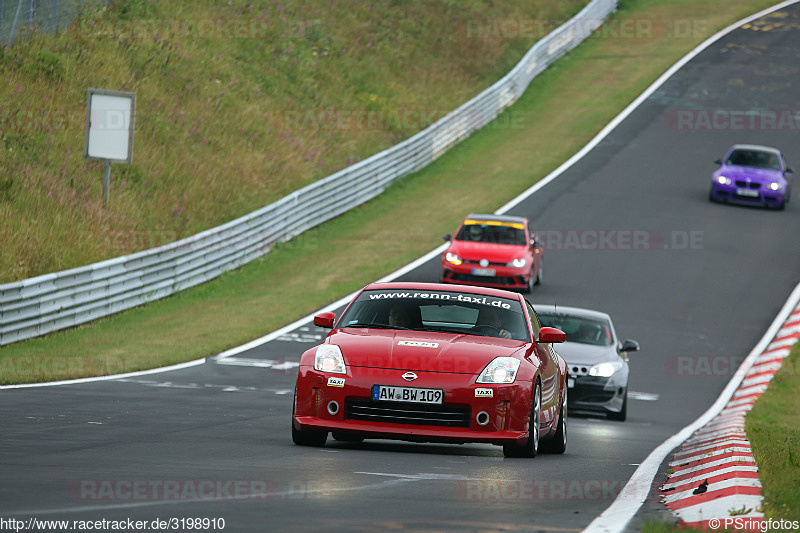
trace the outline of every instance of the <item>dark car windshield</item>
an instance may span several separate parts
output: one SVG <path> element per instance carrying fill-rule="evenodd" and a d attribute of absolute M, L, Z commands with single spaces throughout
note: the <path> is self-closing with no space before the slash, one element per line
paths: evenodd
<path fill-rule="evenodd" d="M 613 344 L 613 339 L 610 326 L 607 321 L 599 319 L 592 319 L 562 314 L 537 313 L 543 326 L 554 327 L 565 332 L 567 342 L 575 342 L 579 343 L 603 346 L 608 346 Z"/>
<path fill-rule="evenodd" d="M 411 290 L 364 290 L 342 316 L 337 328 L 373 328 L 441 332 L 494 337 L 503 337 L 530 343 L 530 335 L 520 302 L 512 299 L 466 292 L 448 291 Z"/>
<path fill-rule="evenodd" d="M 463 241 L 515 245 L 526 245 L 524 227 L 521 223 L 468 220 L 464 223 L 457 234 L 455 240 Z"/>
<path fill-rule="evenodd" d="M 778 155 L 772 152 L 768 152 L 759 150 L 745 149 L 737 149 L 732 151 L 725 164 L 762 168 L 780 171 L 781 167 Z"/>

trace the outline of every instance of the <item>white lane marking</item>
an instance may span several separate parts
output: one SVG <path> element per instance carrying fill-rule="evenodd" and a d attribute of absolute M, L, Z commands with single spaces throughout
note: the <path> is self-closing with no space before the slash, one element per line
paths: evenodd
<path fill-rule="evenodd" d="M 77 379 L 40 383 L 19 384 L 9 385 L 0 385 L 0 390 L 5 389 L 28 388 L 79 384 L 99 381 L 118 380 L 126 378 L 134 377 L 185 369 L 206 363 L 204 358 L 175 365 L 153 369 L 128 373 Z"/>
<path fill-rule="evenodd" d="M 326 333 L 323 329 L 313 326 L 302 326 L 295 331 L 286 334 L 279 337 L 277 340 L 283 341 L 294 342 L 317 343 L 321 342 L 325 338 Z"/>
<path fill-rule="evenodd" d="M 478 478 L 470 478 L 462 475 L 431 473 L 405 474 L 399 474 L 379 472 L 363 472 L 359 471 L 354 473 L 356 474 L 378 476 L 397 478 L 415 481 L 428 480 L 462 481 L 465 480 L 475 480 Z"/>
<path fill-rule="evenodd" d="M 242 358 L 231 357 L 221 359 L 215 359 L 215 363 L 223 365 L 242 366 L 252 367 L 269 368 L 280 370 L 285 370 L 299 367 L 299 361 L 279 361 L 268 359 Z"/>
<path fill-rule="evenodd" d="M 654 393 L 647 393 L 643 392 L 629 391 L 628 396 L 629 399 L 645 401 L 658 401 L 661 395 Z"/>
<path fill-rule="evenodd" d="M 292 389 L 261 388 L 253 387 L 243 387 L 232 385 L 226 385 L 203 383 L 205 384 L 191 383 L 175 383 L 168 381 L 161 382 L 149 380 L 125 379 L 120 379 L 117 381 L 153 387 L 190 390 L 207 389 L 218 389 L 224 392 L 271 392 L 277 395 L 285 395 L 293 392 Z"/>

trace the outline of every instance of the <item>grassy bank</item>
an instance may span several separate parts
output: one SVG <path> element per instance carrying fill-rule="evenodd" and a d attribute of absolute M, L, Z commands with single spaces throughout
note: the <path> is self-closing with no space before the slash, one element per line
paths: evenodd
<path fill-rule="evenodd" d="M 717 4 L 684 0 L 623 2 L 612 24 L 618 26 L 628 20 L 652 21 L 653 31 L 634 37 L 621 37 L 619 33 L 601 32 L 545 72 L 495 126 L 480 132 L 423 171 L 401 181 L 380 197 L 279 247 L 261 259 L 206 284 L 161 301 L 80 327 L 0 348 L 0 380 L 4 383 L 32 382 L 138 370 L 175 363 L 214 354 L 267 333 L 334 300 L 395 269 L 441 244 L 440 234 L 451 231 L 468 211 L 492 211 L 530 186 L 568 158 L 675 61 L 708 35 L 758 8 L 747 0 Z M 705 30 L 674 35 L 664 29 L 677 20 L 693 20 Z"/>
<path fill-rule="evenodd" d="M 12 48 L 0 48 L 0 243 L 0 283 L 75 267 L 167 243 L 242 216 L 320 178 L 401 141 L 496 82 L 549 27 L 507 38 L 485 38 L 486 32 L 476 32 L 475 22 L 530 19 L 557 20 L 569 17 L 585 5 L 585 0 L 508 0 L 501 2 L 370 2 L 359 0 L 220 2 L 212 0 L 123 0 L 98 9 L 87 8 L 68 30 L 57 35 L 33 34 Z M 86 91 L 89 87 L 136 92 L 137 102 L 133 165 L 113 165 L 110 207 L 104 209 L 101 194 L 102 163 L 83 161 Z"/>
<path fill-rule="evenodd" d="M 796 409 L 798 393 L 800 395 L 800 344 L 795 344 L 789 357 L 785 359 L 781 368 L 776 374 L 766 392 L 761 396 L 747 416 L 745 426 L 759 470 L 759 476 L 762 482 L 765 501 L 764 509 L 765 517 L 775 519 L 800 520 L 800 486 L 797 482 L 800 478 L 800 412 Z"/>

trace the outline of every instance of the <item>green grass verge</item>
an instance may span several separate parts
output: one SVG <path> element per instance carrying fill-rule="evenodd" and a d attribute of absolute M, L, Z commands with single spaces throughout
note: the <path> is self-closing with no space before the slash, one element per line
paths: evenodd
<path fill-rule="evenodd" d="M 800 411 L 796 410 L 798 394 L 800 396 L 800 343 L 797 343 L 771 382 L 769 387 L 756 403 L 746 418 L 745 428 L 759 469 L 759 476 L 762 482 L 765 501 L 763 510 L 766 518 L 793 520 L 800 520 L 800 441 Z"/>
<path fill-rule="evenodd" d="M 210 282 L 167 299 L 83 326 L 0 348 L 0 382 L 6 383 L 36 382 L 139 370 L 172 364 L 214 354 L 270 332 L 390 272 L 439 245 L 441 233 L 450 232 L 469 211 L 492 211 L 549 173 L 588 142 L 590 138 L 674 62 L 710 34 L 772 2 L 741 0 L 722 3 L 687 0 L 641 1 L 621 2 L 616 21 L 652 21 L 653 32 L 632 38 L 619 33 L 600 33 L 542 74 L 519 101 L 494 126 L 477 133 L 423 171 L 402 180 L 378 198 L 273 250 L 261 259 Z M 665 29 L 677 21 L 693 21 L 693 27 L 704 29 L 675 36 Z"/>

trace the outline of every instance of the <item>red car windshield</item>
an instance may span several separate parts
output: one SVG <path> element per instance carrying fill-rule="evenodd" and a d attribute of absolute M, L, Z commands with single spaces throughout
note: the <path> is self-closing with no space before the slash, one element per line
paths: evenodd
<path fill-rule="evenodd" d="M 471 293 L 450 291 L 411 290 L 369 290 L 362 292 L 342 317 L 337 327 L 346 328 L 350 327 L 445 332 L 461 334 L 509 338 L 530 343 L 529 332 L 520 302 L 512 299 Z"/>
<path fill-rule="evenodd" d="M 470 221 L 464 224 L 460 229 L 455 238 L 457 240 L 463 241 L 515 245 L 526 245 L 525 234 L 521 224 L 511 223 L 495 223 L 491 224 L 486 222 Z"/>

